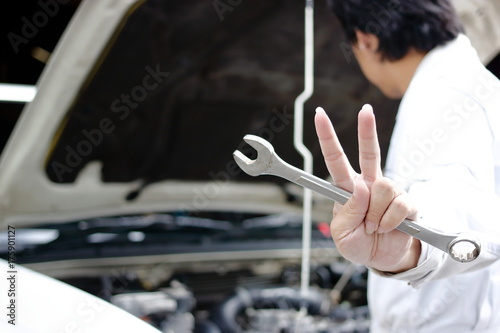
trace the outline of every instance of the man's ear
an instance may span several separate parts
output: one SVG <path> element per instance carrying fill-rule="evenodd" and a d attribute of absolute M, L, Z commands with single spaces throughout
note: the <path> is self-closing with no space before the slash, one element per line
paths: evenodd
<path fill-rule="evenodd" d="M 377 36 L 373 34 L 363 32 L 357 29 L 355 31 L 357 42 L 355 46 L 361 50 L 366 50 L 375 53 L 378 51 L 379 44 L 379 40 Z"/>

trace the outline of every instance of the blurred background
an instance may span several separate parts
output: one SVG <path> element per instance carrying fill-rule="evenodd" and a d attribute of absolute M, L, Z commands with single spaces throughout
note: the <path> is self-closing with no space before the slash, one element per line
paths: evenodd
<path fill-rule="evenodd" d="M 0 84 L 17 84 L 35 89 L 43 72 L 68 74 L 45 78 L 47 94 L 36 96 L 52 108 L 29 109 L 29 116 L 41 123 L 28 122 L 16 139 L 17 148 L 22 154 L 24 140 L 31 142 L 35 163 L 18 161 L 19 179 L 13 180 L 0 203 L 0 222 L 33 227 L 39 238 L 35 241 L 29 229 L 17 252 L 19 262 L 91 293 L 122 307 L 166 332 L 213 332 L 261 332 L 268 326 L 276 329 L 277 320 L 290 323 L 301 303 L 295 290 L 300 281 L 301 193 L 280 179 L 272 178 L 275 187 L 251 188 L 248 184 L 271 183 L 270 177 L 251 178 L 230 165 L 235 148 L 251 153 L 242 142 L 243 134 L 258 134 L 271 141 L 279 155 L 292 165 L 302 166 L 302 160 L 293 147 L 293 103 L 304 87 L 304 0 L 210 0 L 139 0 L 127 10 L 95 60 L 83 53 L 66 52 L 76 45 L 92 45 L 108 12 L 105 5 L 100 12 L 80 12 L 83 0 L 28 0 L 7 3 L 0 12 Z M 316 0 L 314 18 L 314 94 L 305 104 L 304 142 L 314 155 L 314 174 L 328 178 L 313 126 L 314 109 L 321 105 L 330 116 L 349 159 L 357 169 L 357 113 L 365 102 L 374 105 L 383 157 L 387 151 L 399 101 L 387 99 L 363 77 L 337 21 L 324 0 Z M 323 316 L 312 324 L 301 321 L 312 330 L 330 325 L 335 332 L 366 332 L 369 322 L 366 306 L 366 269 L 343 261 L 335 251 L 327 230 L 332 205 L 315 199 L 315 211 L 324 213 L 314 220 L 311 284 L 318 291 L 308 300 L 311 313 Z M 500 6 L 497 1 L 453 1 L 482 60 L 494 74 L 500 75 Z M 29 101 L 4 101 L 0 101 L 0 151 L 4 148 Z M 237 290 L 250 290 L 255 312 L 245 311 L 245 299 Z M 79 14 L 80 24 L 65 32 L 75 14 Z M 294 312 L 274 313 L 262 311 L 281 307 Z M 160 302 L 158 310 L 145 307 L 153 299 Z M 78 214 L 57 216 L 58 209 L 67 213 L 74 208 Z M 108 1 L 111 16 L 118 1 Z M 333 304 L 327 311 L 322 306 L 325 299 Z M 195 182 L 213 182 L 197 187 L 189 187 Z M 65 49 L 58 50 L 60 39 L 65 41 Z M 83 142 L 93 142 L 85 151 Z M 60 57 L 53 62 L 54 50 Z"/>

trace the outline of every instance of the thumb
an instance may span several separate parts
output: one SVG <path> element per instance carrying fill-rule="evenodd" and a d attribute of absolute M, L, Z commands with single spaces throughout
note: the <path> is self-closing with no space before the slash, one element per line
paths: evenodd
<path fill-rule="evenodd" d="M 359 177 L 354 180 L 354 190 L 352 195 L 349 199 L 335 215 L 331 227 L 332 236 L 335 238 L 334 234 L 341 236 L 350 233 L 360 225 L 364 220 L 369 206 L 370 194 L 369 190 L 365 182 Z"/>

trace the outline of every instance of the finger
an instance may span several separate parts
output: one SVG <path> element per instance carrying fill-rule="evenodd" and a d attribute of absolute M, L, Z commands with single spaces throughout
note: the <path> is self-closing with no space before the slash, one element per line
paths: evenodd
<path fill-rule="evenodd" d="M 410 205 L 406 192 L 402 192 L 393 199 L 391 203 L 388 207 L 380 222 L 377 232 L 380 233 L 386 233 L 391 231 L 397 227 L 404 219 L 415 214 L 416 210 Z"/>
<path fill-rule="evenodd" d="M 359 151 L 359 159 L 360 167 L 363 179 L 367 182 L 369 186 L 378 178 L 382 176 L 381 166 L 380 165 L 381 159 L 380 154 L 380 150 L 376 128 L 375 116 L 374 116 L 372 107 L 366 103 L 358 114 L 358 129 Z"/>
<path fill-rule="evenodd" d="M 368 207 L 370 198 L 370 192 L 364 181 L 357 177 L 354 182 L 354 188 L 352 196 L 349 199 L 335 215 L 331 227 L 332 236 L 334 240 L 339 240 L 351 233 L 364 221 Z"/>
<path fill-rule="evenodd" d="M 393 183 L 389 179 L 381 177 L 374 181 L 370 190 L 370 199 L 369 206 L 365 221 L 365 230 L 366 234 L 370 235 L 374 233 L 379 227 L 380 222 L 382 218 L 386 213 L 388 208 L 394 199 L 396 195 Z"/>
<path fill-rule="evenodd" d="M 336 184 L 347 190 L 352 190 L 353 186 L 353 181 L 354 171 L 349 162 L 344 152 L 336 134 L 332 124 L 325 111 L 320 107 L 316 108 L 315 123 L 316 131 L 324 158 L 327 167 Z"/>

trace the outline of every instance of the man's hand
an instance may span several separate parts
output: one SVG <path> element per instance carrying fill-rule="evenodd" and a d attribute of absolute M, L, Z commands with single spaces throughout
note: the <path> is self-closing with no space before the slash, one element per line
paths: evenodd
<path fill-rule="evenodd" d="M 330 120 L 322 108 L 318 108 L 315 119 L 316 130 L 327 167 L 336 185 L 354 193 L 345 205 L 335 204 L 334 211 L 334 217 L 331 224 L 331 234 L 338 250 L 348 260 L 374 268 L 381 271 L 400 272 L 407 270 L 416 266 L 420 253 L 420 242 L 413 238 L 395 229 L 404 218 L 414 219 L 417 211 L 409 203 L 406 197 L 406 193 L 396 188 L 389 179 L 383 177 L 380 165 L 380 152 L 374 115 L 371 105 L 364 105 L 358 116 L 359 159 L 361 174 L 355 172 L 344 153 Z"/>

